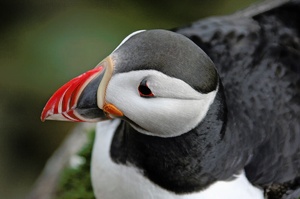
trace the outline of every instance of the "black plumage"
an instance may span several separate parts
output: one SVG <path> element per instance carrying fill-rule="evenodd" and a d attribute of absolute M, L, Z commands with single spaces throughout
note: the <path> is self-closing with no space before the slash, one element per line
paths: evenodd
<path fill-rule="evenodd" d="M 228 125 L 226 133 L 237 133 L 240 137 L 238 143 L 230 143 L 235 147 L 243 149 L 249 148 L 250 154 L 249 158 L 245 163 L 245 169 L 247 177 L 252 183 L 263 186 L 290 182 L 292 185 L 296 178 L 300 176 L 300 34 L 300 1 L 281 1 L 282 4 L 261 11 L 258 7 L 226 17 L 215 17 L 202 20 L 185 27 L 172 30 L 186 36 L 192 40 L 208 54 L 215 64 L 223 84 L 228 108 Z"/>

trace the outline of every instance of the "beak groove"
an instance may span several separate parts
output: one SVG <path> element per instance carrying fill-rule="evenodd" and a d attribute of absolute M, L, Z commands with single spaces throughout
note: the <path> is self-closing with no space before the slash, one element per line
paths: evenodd
<path fill-rule="evenodd" d="M 74 78 L 68 82 L 55 92 L 46 104 L 41 115 L 41 120 L 44 121 L 47 119 L 57 120 L 74 121 L 79 122 L 85 120 L 82 118 L 74 111 L 80 95 L 87 84 L 105 69 L 101 66 L 97 66 L 97 67 L 79 76 Z"/>
<path fill-rule="evenodd" d="M 74 78 L 65 84 L 55 92 L 46 104 L 42 112 L 41 117 L 41 121 L 50 120 L 55 120 L 79 122 L 95 122 L 116 117 L 122 117 L 123 113 L 114 105 L 105 101 L 106 89 L 114 71 L 114 63 L 112 57 L 108 56 L 93 69 L 86 72 Z"/>

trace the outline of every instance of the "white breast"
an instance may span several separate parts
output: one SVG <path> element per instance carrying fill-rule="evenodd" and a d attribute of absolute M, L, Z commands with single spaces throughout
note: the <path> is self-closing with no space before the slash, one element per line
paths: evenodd
<path fill-rule="evenodd" d="M 220 181 L 215 183 L 205 190 L 197 193 L 178 195 L 161 188 L 153 183 L 143 176 L 143 174 L 137 169 L 133 167 L 115 164 L 110 158 L 109 154 L 110 146 L 113 134 L 120 123 L 120 120 L 116 119 L 115 120 L 100 122 L 97 126 L 95 143 L 92 156 L 92 166 L 91 170 L 92 174 L 92 182 L 95 194 L 97 199 L 263 199 L 263 191 L 251 185 L 246 178 L 243 171 L 235 180 L 226 182 L 224 181 Z"/>

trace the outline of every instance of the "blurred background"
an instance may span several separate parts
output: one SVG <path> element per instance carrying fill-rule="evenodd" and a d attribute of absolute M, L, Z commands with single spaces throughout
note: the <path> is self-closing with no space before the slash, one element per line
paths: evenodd
<path fill-rule="evenodd" d="M 47 121 L 43 124 L 40 120 L 40 114 L 47 100 L 57 88 L 72 78 L 92 68 L 105 57 L 131 32 L 141 29 L 154 29 L 158 28 L 167 29 L 186 25 L 193 21 L 210 16 L 229 14 L 246 7 L 259 0 L 185 0 L 184 2 L 167 0 L 128 0 L 124 1 L 110 0 L 64 0 L 18 0 L 12 1 L 0 0 L 0 7 L 0 105 L 0 198 L 11 199 L 25 198 L 49 157 L 76 124 L 72 123 Z"/>

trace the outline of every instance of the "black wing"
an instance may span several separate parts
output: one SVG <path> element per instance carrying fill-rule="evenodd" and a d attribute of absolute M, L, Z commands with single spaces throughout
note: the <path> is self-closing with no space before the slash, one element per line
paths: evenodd
<path fill-rule="evenodd" d="M 296 1 L 274 1 L 242 11 L 230 16 L 209 18 L 194 23 L 186 27 L 178 28 L 173 30 L 188 37 L 198 45 L 211 57 L 217 68 L 225 89 L 226 99 L 228 107 L 230 123 L 228 128 L 230 132 L 238 131 L 240 138 L 239 142 L 234 144 L 248 148 L 252 148 L 253 152 L 245 168 L 247 176 L 252 183 L 260 185 L 266 185 L 272 183 L 290 182 L 300 175 L 300 0 Z"/>

